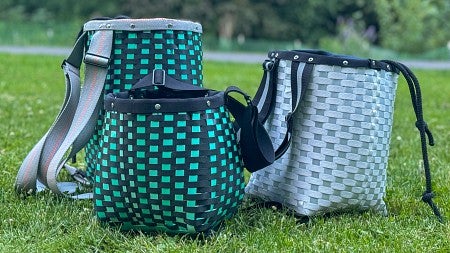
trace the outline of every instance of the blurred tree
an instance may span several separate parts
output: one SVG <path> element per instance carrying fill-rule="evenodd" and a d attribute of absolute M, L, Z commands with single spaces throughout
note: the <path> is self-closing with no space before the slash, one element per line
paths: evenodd
<path fill-rule="evenodd" d="M 83 22 L 88 19 L 98 16 L 114 16 L 118 13 L 120 0 L 114 0 L 104 1 L 100 4 L 94 0 L 61 1 L 59 0 L 2 0 L 0 3 L 0 18 L 5 20 L 16 21 L 27 21 L 43 23 L 47 23 L 65 21 L 74 21 Z"/>
<path fill-rule="evenodd" d="M 349 49 L 360 40 L 364 43 L 374 44 L 401 51 L 417 52 L 446 45 L 450 38 L 450 0 L 342 0 L 338 1 L 320 0 L 227 0 L 111 0 L 107 1 L 85 0 L 70 1 L 52 0 L 0 0 L 0 19 L 15 22 L 22 22 L 26 21 L 48 25 L 54 22 L 76 22 L 81 24 L 88 19 L 101 16 L 114 16 L 122 14 L 135 18 L 147 18 L 162 17 L 193 20 L 201 23 L 206 34 L 218 37 L 224 43 L 239 37 L 241 41 L 247 38 L 286 41 L 295 41 L 312 46 L 330 43 L 334 45 L 346 44 Z"/>
<path fill-rule="evenodd" d="M 295 12 L 298 17 L 297 34 L 300 34 L 303 41 L 312 44 L 317 44 L 321 38 L 332 36 L 337 36 L 341 31 L 341 26 L 345 25 L 348 22 L 352 24 L 356 30 L 364 31 L 369 27 L 373 27 L 376 31 L 379 25 L 377 20 L 373 1 L 361 0 L 320 1 L 310 0 L 304 1 L 296 0 L 304 4 L 297 4 L 301 10 Z M 289 14 L 289 9 L 285 11 Z"/>
<path fill-rule="evenodd" d="M 379 0 L 375 1 L 380 27 L 380 37 L 381 45 L 385 47 L 400 51 L 412 53 L 417 53 L 446 45 L 450 39 L 450 27 L 448 21 L 450 18 L 450 2 L 446 0 Z"/>
<path fill-rule="evenodd" d="M 201 22 L 204 29 L 210 34 L 214 34 L 225 40 L 231 40 L 236 34 L 241 33 L 248 34 L 252 29 L 254 24 L 258 18 L 248 0 L 233 0 L 229 1 L 213 0 L 189 0 L 185 1 L 175 0 L 158 1 L 146 0 L 131 0 L 122 3 L 122 9 L 127 14 L 133 17 L 146 18 L 161 17 L 185 19 Z"/>

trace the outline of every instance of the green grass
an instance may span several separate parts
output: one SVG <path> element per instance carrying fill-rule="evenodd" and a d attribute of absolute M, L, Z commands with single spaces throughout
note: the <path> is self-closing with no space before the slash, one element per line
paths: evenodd
<path fill-rule="evenodd" d="M 313 218 L 309 224 L 298 224 L 295 218 L 286 213 L 269 209 L 241 211 L 216 234 L 204 240 L 198 240 L 179 236 L 124 234 L 107 227 L 100 226 L 93 217 L 93 206 L 91 201 L 74 201 L 57 197 L 47 193 L 21 200 L 14 194 L 13 185 L 17 170 L 26 154 L 49 127 L 58 111 L 64 95 L 64 80 L 59 66 L 62 59 L 57 57 L 22 56 L 2 54 L 0 64 L 0 163 L 2 167 L 0 177 L 0 252 L 242 252 L 450 252 L 450 224 L 439 224 L 428 207 L 420 201 L 424 180 L 423 174 L 419 167 L 421 156 L 418 133 L 414 126 L 414 118 L 408 91 L 402 79 L 398 89 L 388 172 L 388 183 L 386 200 L 390 215 L 384 218 L 372 213 L 356 214 L 346 214 L 329 218 Z M 450 103 L 448 99 L 450 75 L 449 71 L 425 71 L 417 70 L 416 74 L 422 82 L 425 116 L 436 140 L 436 146 L 429 149 L 437 203 L 445 215 L 449 213 L 450 180 L 448 151 L 450 147 Z M 204 64 L 205 85 L 223 90 L 228 85 L 238 85 L 253 95 L 257 88 L 262 73 L 259 64 L 235 64 L 208 62 Z"/>
<path fill-rule="evenodd" d="M 82 27 L 82 23 L 71 22 L 55 23 L 54 22 L 48 23 L 18 22 L 13 22 L 2 20 L 0 20 L 0 45 L 20 45 L 24 46 L 35 45 L 64 46 L 72 46 L 75 41 L 77 33 L 79 32 Z"/>

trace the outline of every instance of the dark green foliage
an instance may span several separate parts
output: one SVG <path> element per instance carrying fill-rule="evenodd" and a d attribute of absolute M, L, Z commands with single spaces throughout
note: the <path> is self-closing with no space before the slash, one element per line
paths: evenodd
<path fill-rule="evenodd" d="M 427 1 L 419 0 L 397 1 L 382 0 L 378 1 L 374 1 L 380 25 L 380 37 L 381 45 L 391 49 L 412 53 L 417 53 L 433 49 L 444 46 L 450 42 L 450 26 L 448 21 L 450 18 L 450 2 L 446 0 L 433 0 Z"/>
<path fill-rule="evenodd" d="M 311 47 L 325 47 L 345 52 L 356 47 L 357 52 L 366 52 L 369 45 L 381 46 L 401 52 L 416 53 L 438 48 L 444 48 L 450 40 L 450 2 L 446 0 L 431 0 L 427 1 L 417 0 L 395 0 L 391 1 L 347 0 L 336 1 L 320 0 L 271 0 L 267 1 L 247 0 L 232 0 L 228 1 L 212 0 L 167 0 L 163 1 L 151 0 L 117 0 L 103 1 L 87 0 L 71 1 L 49 0 L 2 0 L 0 4 L 0 20 L 18 22 L 30 22 L 49 26 L 53 26 L 61 22 L 75 22 L 80 26 L 87 20 L 94 17 L 125 15 L 136 18 L 147 18 L 164 17 L 194 20 L 202 23 L 206 35 L 220 38 L 218 42 L 222 49 L 232 49 L 232 40 L 241 43 L 253 39 L 292 41 L 296 47 L 304 45 Z"/>

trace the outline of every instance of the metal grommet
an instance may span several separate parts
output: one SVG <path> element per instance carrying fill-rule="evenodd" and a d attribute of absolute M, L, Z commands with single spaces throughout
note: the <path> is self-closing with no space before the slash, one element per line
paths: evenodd
<path fill-rule="evenodd" d="M 208 100 L 206 103 L 209 108 L 211 106 L 211 102 Z"/>
<path fill-rule="evenodd" d="M 386 66 L 388 70 L 391 70 L 391 66 L 389 64 Z"/>
<path fill-rule="evenodd" d="M 273 51 L 271 54 L 271 57 L 274 57 L 275 55 L 275 53 Z"/>
<path fill-rule="evenodd" d="M 374 60 L 372 60 L 371 63 L 374 67 L 376 65 L 376 61 Z"/>
<path fill-rule="evenodd" d="M 173 28 L 173 24 L 171 23 L 170 23 L 166 26 L 169 28 Z"/>
<path fill-rule="evenodd" d="M 345 66 L 347 66 L 349 62 L 346 60 L 345 60 L 341 63 Z"/>
<path fill-rule="evenodd" d="M 309 60 L 307 61 L 311 62 L 315 59 L 311 57 L 307 59 Z"/>
<path fill-rule="evenodd" d="M 111 104 L 111 109 L 114 109 L 114 105 L 115 106 L 113 102 Z"/>
<path fill-rule="evenodd" d="M 107 23 L 109 24 L 106 24 L 106 28 L 109 28 L 107 29 L 111 28 L 111 24 Z"/>
<path fill-rule="evenodd" d="M 161 105 L 159 104 L 155 104 L 155 108 L 156 110 L 160 110 L 161 109 Z"/>
<path fill-rule="evenodd" d="M 292 58 L 295 60 L 299 59 L 299 57 L 300 56 L 296 55 Z"/>
<path fill-rule="evenodd" d="M 279 54 L 277 53 L 276 52 L 275 57 L 278 57 Z"/>
<path fill-rule="evenodd" d="M 131 23 L 130 26 L 130 28 L 134 29 L 136 27 L 134 23 Z"/>

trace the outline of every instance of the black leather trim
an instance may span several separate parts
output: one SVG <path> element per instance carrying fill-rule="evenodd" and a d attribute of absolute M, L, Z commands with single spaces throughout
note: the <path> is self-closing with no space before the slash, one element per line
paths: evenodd
<path fill-rule="evenodd" d="M 158 98 L 154 99 L 144 98 L 130 98 L 128 92 L 112 93 L 108 94 L 105 99 L 104 106 L 105 110 L 110 111 L 114 111 L 124 113 L 135 113 L 144 114 L 170 112 L 189 112 L 200 111 L 208 109 L 217 108 L 224 105 L 224 93 L 220 91 L 208 91 L 208 95 L 204 97 L 182 98 Z"/>
<path fill-rule="evenodd" d="M 333 54 L 329 52 L 318 50 L 292 50 L 290 51 L 272 51 L 268 53 L 268 57 L 271 58 L 303 62 L 312 64 L 331 65 L 345 67 L 351 67 L 355 68 L 360 67 L 382 70 L 398 73 L 400 71 L 394 66 L 385 62 L 364 58 L 359 58 L 354 56 Z"/>

